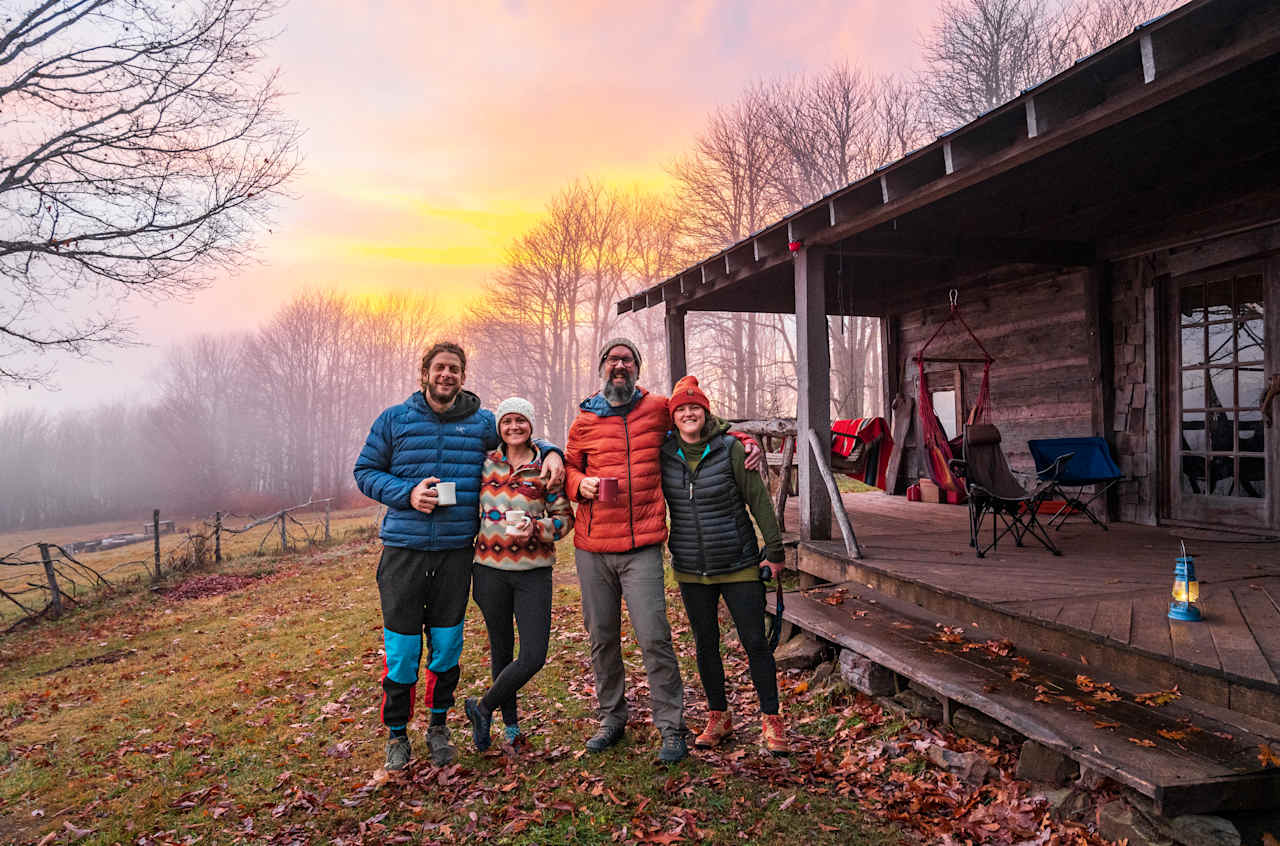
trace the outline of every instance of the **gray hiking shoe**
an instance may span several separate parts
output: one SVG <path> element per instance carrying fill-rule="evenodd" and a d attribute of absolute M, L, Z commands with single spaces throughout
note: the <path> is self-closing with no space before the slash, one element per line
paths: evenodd
<path fill-rule="evenodd" d="M 665 731 L 663 733 L 662 744 L 657 759 L 658 763 L 665 764 L 674 764 L 684 759 L 688 754 L 688 750 L 684 731 Z"/>
<path fill-rule="evenodd" d="M 411 745 L 408 736 L 393 736 L 388 739 L 386 750 L 385 769 L 388 773 L 398 773 L 406 769 L 411 757 Z"/>
<path fill-rule="evenodd" d="M 450 741 L 450 734 L 447 726 L 429 726 L 426 737 L 432 760 L 435 765 L 442 767 L 453 763 L 457 757 L 457 751 Z"/>
<path fill-rule="evenodd" d="M 585 746 L 588 751 L 595 753 L 603 751 L 621 741 L 625 734 L 625 726 L 619 725 L 602 724 L 594 735 L 586 741 Z"/>

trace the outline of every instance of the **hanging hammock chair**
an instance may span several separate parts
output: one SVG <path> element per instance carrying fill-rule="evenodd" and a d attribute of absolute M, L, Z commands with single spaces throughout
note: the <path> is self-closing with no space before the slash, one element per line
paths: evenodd
<path fill-rule="evenodd" d="M 989 391 L 989 370 L 994 360 L 961 315 L 957 304 L 958 291 L 952 288 L 949 294 L 950 309 L 947 318 L 935 329 L 915 356 L 918 373 L 918 422 L 921 428 L 926 464 L 929 476 L 944 495 L 947 502 L 958 503 L 965 501 L 964 482 L 956 477 L 948 464 L 954 457 L 952 446 L 934 411 L 925 368 L 926 363 L 983 364 L 982 380 L 976 403 L 967 417 L 967 424 L 988 423 Z M 982 357 L 927 356 L 926 351 L 947 325 L 957 320 L 982 353 Z"/>

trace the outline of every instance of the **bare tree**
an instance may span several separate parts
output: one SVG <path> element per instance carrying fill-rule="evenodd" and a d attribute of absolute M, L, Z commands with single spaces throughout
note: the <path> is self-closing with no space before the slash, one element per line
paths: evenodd
<path fill-rule="evenodd" d="M 1072 39 L 1072 44 L 1077 57 L 1088 55 L 1126 36 L 1138 25 L 1157 17 L 1182 4 L 1186 0 L 1083 0 L 1075 17 L 1076 24 Z"/>
<path fill-rule="evenodd" d="M 1065 24 L 1059 8 L 1034 0 L 942 0 L 938 19 L 922 48 L 926 69 L 919 82 L 937 130 L 953 129 L 1010 100 L 1069 62 L 1071 27 Z"/>
<path fill-rule="evenodd" d="M 84 356 L 100 345 L 129 342 L 129 324 L 114 312 L 114 303 L 132 291 L 161 296 L 207 284 L 216 271 L 237 265 L 246 257 L 254 231 L 296 168 L 298 129 L 281 115 L 275 74 L 259 72 L 270 24 L 279 0 L 41 0 L 31 0 L 26 10 L 9 14 L 0 33 L 0 281 L 0 361 L 28 361 L 0 365 L 0 382 L 32 383 L 50 378 L 53 368 L 40 360 L 52 351 Z"/>

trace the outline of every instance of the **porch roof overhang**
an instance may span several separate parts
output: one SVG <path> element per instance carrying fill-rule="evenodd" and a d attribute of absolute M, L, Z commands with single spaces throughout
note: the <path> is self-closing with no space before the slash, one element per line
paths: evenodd
<path fill-rule="evenodd" d="M 1231 204 L 1239 214 L 1242 195 L 1280 185 L 1280 142 L 1274 129 L 1280 119 L 1280 7 L 1268 0 L 1192 0 L 960 128 L 788 216 L 654 286 L 618 301 L 618 314 L 663 304 L 670 310 L 793 312 L 792 246 L 821 247 L 827 251 L 827 313 L 879 315 L 911 289 L 1004 266 L 1081 266 L 1150 248 L 1175 218 L 1192 210 L 1214 223 L 1213 204 Z M 1258 201 L 1257 216 L 1275 215 L 1275 193 Z M 846 279 L 855 279 L 859 296 L 851 300 L 837 292 Z M 1189 218 L 1180 229 L 1197 225 Z"/>

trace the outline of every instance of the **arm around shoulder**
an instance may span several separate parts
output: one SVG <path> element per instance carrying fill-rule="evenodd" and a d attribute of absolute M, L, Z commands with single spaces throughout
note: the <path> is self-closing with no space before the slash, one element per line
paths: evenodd
<path fill-rule="evenodd" d="M 781 530 L 775 514 L 769 490 L 764 480 L 758 472 L 746 469 L 746 450 L 740 440 L 734 442 L 731 447 L 731 460 L 736 481 L 743 498 L 749 509 L 765 541 L 765 554 L 768 561 L 775 563 L 783 562 L 785 556 Z"/>

